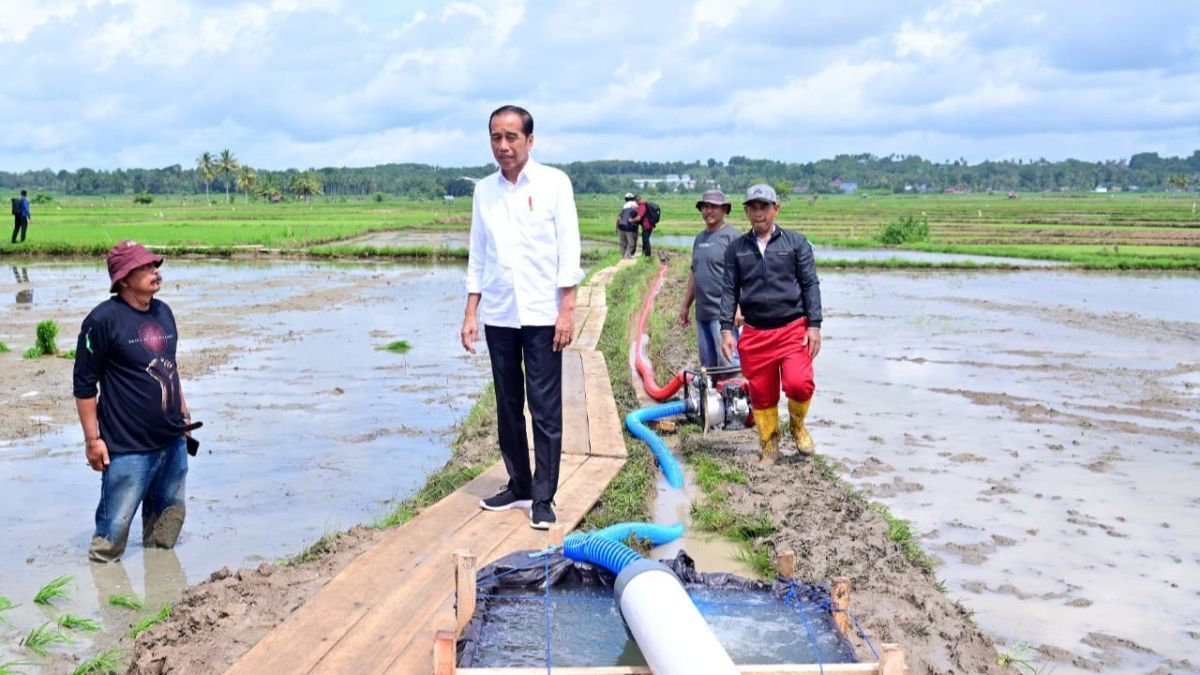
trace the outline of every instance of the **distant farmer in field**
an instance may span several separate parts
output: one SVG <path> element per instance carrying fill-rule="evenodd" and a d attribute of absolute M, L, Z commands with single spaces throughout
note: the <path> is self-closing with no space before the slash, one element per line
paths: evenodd
<path fill-rule="evenodd" d="M 92 469 L 101 473 L 101 494 L 88 558 L 96 562 L 116 562 L 124 552 L 131 522 L 140 504 L 145 548 L 174 548 L 185 518 L 185 480 L 188 468 L 185 427 L 191 423 L 176 364 L 177 332 L 174 316 L 168 305 L 154 298 L 162 283 L 159 267 L 164 260 L 133 241 L 123 241 L 108 252 L 107 261 L 113 297 L 95 307 L 83 321 L 76 348 L 73 388 L 84 436 L 87 462 Z"/>
<path fill-rule="evenodd" d="M 638 207 L 635 197 L 632 193 L 626 193 L 625 202 L 617 219 L 617 226 L 621 250 L 623 259 L 631 258 L 636 255 L 638 225 L 635 219 L 637 215 Z"/>
<path fill-rule="evenodd" d="M 701 365 L 708 368 L 730 366 L 734 363 L 726 357 L 721 346 L 720 311 L 725 271 L 725 256 L 727 247 L 739 234 L 725 219 L 731 211 L 731 205 L 721 190 L 713 189 L 705 192 L 696 204 L 706 228 L 696 236 L 693 243 L 691 269 L 685 294 L 679 317 L 679 324 L 686 326 L 690 321 L 690 311 L 694 300 L 697 338 Z M 741 314 L 738 310 L 735 315 L 734 330 L 735 336 L 741 325 Z"/>
<path fill-rule="evenodd" d="M 557 488 L 562 447 L 562 351 L 573 340 L 576 287 L 585 275 L 580 266 L 580 236 L 571 180 L 560 170 L 540 164 L 528 156 L 534 141 L 534 121 L 529 112 L 517 106 L 504 106 L 493 112 L 488 121 L 492 153 L 501 170 L 480 180 L 475 187 L 466 281 L 467 299 L 460 341 L 468 352 L 475 353 L 481 319 L 491 362 L 497 407 L 499 444 L 510 480 L 501 492 L 480 502 L 482 508 L 494 511 L 531 507 L 530 524 L 534 529 L 547 529 L 557 520 L 552 505 Z M 526 393 L 532 418 L 536 471 L 531 475 L 524 412 Z"/>
<path fill-rule="evenodd" d="M 13 244 L 18 243 L 18 233 L 22 244 L 25 240 L 27 227 L 31 218 L 30 205 L 27 195 L 27 191 L 23 189 L 20 192 L 20 197 L 12 199 L 12 213 L 14 217 L 14 228 L 11 240 Z"/>
<path fill-rule="evenodd" d="M 767 184 L 756 184 L 747 191 L 744 209 L 753 229 L 732 242 L 727 249 L 721 307 L 722 349 L 726 358 L 731 360 L 735 347 L 733 332 L 735 309 L 740 306 L 745 318 L 744 330 L 736 346 L 741 362 L 741 368 L 748 381 L 752 409 L 761 444 L 761 464 L 774 464 L 780 442 L 778 403 L 781 385 L 787 396 L 791 430 L 799 452 L 806 456 L 814 453 L 813 443 L 804 423 L 815 387 L 812 361 L 820 352 L 822 314 L 819 284 L 811 245 L 803 235 L 781 229 L 774 224 L 780 209 L 775 191 Z"/>
<path fill-rule="evenodd" d="M 634 221 L 640 228 L 642 237 L 643 253 L 644 257 L 651 257 L 651 245 L 650 241 L 653 230 L 657 223 L 657 215 L 650 212 L 648 203 L 641 194 L 635 196 L 635 200 L 637 205 L 637 212 Z"/>

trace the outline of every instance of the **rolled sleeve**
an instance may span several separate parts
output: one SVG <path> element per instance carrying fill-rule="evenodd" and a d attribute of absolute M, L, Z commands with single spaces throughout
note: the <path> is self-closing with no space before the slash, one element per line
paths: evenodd
<path fill-rule="evenodd" d="M 577 286 L 585 276 L 580 264 L 581 248 L 578 217 L 571 182 L 564 175 L 558 190 L 554 219 L 556 234 L 558 259 L 556 283 L 559 288 L 568 288 Z"/>

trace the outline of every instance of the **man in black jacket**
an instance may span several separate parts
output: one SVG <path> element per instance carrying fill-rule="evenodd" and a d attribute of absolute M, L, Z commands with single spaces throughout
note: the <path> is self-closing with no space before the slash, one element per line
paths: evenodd
<path fill-rule="evenodd" d="M 759 183 L 748 190 L 743 207 L 753 229 L 731 242 L 727 248 L 720 317 L 722 333 L 722 349 L 727 359 L 732 359 L 735 343 L 733 329 L 735 309 L 740 306 L 745 324 L 736 348 L 740 357 L 742 371 L 748 381 L 751 404 L 761 444 L 761 464 L 774 464 L 780 437 L 778 403 L 781 384 L 788 401 L 790 427 L 798 450 L 803 456 L 814 454 L 813 442 L 804 424 L 815 388 L 812 362 L 820 350 L 822 317 L 819 284 L 811 245 L 803 235 L 781 229 L 774 224 L 780 208 L 774 189 Z"/>

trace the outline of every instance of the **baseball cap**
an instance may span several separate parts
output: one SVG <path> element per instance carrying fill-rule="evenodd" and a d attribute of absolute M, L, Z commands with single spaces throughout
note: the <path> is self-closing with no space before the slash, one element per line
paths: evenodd
<path fill-rule="evenodd" d="M 149 263 L 153 263 L 157 267 L 162 265 L 163 257 L 152 253 L 142 245 L 132 240 L 125 240 L 113 247 L 106 256 L 111 285 L 110 293 L 117 293 L 117 283 L 134 270 Z"/>
<path fill-rule="evenodd" d="M 731 209 L 731 205 L 722 191 L 718 189 L 709 189 L 703 193 L 700 200 L 695 203 L 698 210 L 704 203 L 725 207 L 727 214 Z"/>
<path fill-rule="evenodd" d="M 629 193 L 627 192 L 624 196 L 625 201 L 626 200 L 633 200 L 635 197 L 633 193 Z"/>
<path fill-rule="evenodd" d="M 774 189 L 769 185 L 760 183 L 752 186 L 747 190 L 746 197 L 743 203 L 745 204 L 756 201 L 760 201 L 775 204 L 779 203 Z"/>

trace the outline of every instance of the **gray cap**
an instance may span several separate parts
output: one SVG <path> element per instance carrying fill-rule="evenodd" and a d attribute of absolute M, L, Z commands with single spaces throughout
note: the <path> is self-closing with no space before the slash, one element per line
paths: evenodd
<path fill-rule="evenodd" d="M 722 191 L 718 189 L 711 189 L 704 192 L 700 200 L 695 203 L 698 210 L 704 204 L 708 204 L 720 206 L 724 206 L 727 213 L 731 210 L 731 205 Z"/>
<path fill-rule="evenodd" d="M 760 201 L 775 204 L 779 203 L 774 189 L 770 185 L 760 183 L 752 186 L 747 190 L 746 197 L 743 203 L 745 204 L 756 201 Z"/>

